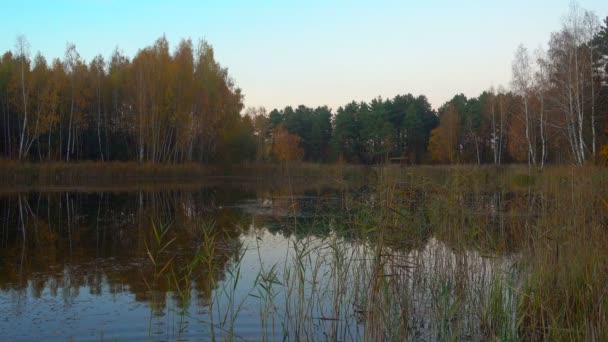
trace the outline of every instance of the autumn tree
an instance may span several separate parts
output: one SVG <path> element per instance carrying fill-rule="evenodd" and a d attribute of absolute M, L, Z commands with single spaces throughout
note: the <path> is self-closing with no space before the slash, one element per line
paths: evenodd
<path fill-rule="evenodd" d="M 448 163 L 452 164 L 458 162 L 458 152 L 459 114 L 453 104 L 449 103 L 440 110 L 440 117 L 439 126 L 431 131 L 429 143 L 429 151 L 431 160 L 441 163 Z"/>
<path fill-rule="evenodd" d="M 140 49 L 131 61 L 117 49 L 107 63 L 100 54 L 89 63 L 84 62 L 73 43 L 68 44 L 63 59 L 49 63 L 40 53 L 30 62 L 27 41 L 19 36 L 16 51 L 4 54 L 0 60 L 0 108 L 2 113 L 0 151 L 7 158 L 44 160 L 59 159 L 132 160 L 156 162 L 166 162 L 234 160 L 233 155 L 243 155 L 234 147 L 241 144 L 245 152 L 252 153 L 245 135 L 253 136 L 251 120 L 241 116 L 243 95 L 226 70 L 215 60 L 212 47 L 203 40 L 194 48 L 191 40 L 182 40 L 172 52 L 166 39 L 162 36 L 153 45 Z"/>
<path fill-rule="evenodd" d="M 5 158 L 20 160 L 136 160 L 140 162 L 171 163 L 189 162 L 218 163 L 251 160 L 304 160 L 318 162 L 339 159 L 354 163 L 383 163 L 393 158 L 405 158 L 418 163 L 428 160 L 447 163 L 491 163 L 497 165 L 509 162 L 548 163 L 573 162 L 579 165 L 604 153 L 608 138 L 603 132 L 607 128 L 608 93 L 608 17 L 602 27 L 593 13 L 573 6 L 559 31 L 552 34 L 546 52 L 539 49 L 533 60 L 522 45 L 517 49 L 514 60 L 512 90 L 483 91 L 479 96 L 456 95 L 436 112 L 425 97 L 409 94 L 348 103 L 334 110 L 326 106 L 289 106 L 268 112 L 260 108 L 243 111 L 243 94 L 225 68 L 217 61 L 213 47 L 206 41 L 182 40 L 172 48 L 164 36 L 139 50 L 131 59 L 116 49 L 106 61 L 100 54 L 87 63 L 72 44 L 68 44 L 62 60 L 47 61 L 40 53 L 31 59 L 26 39 L 19 36 L 16 48 L 0 57 L 0 154 Z"/>
<path fill-rule="evenodd" d="M 24 156 L 24 147 L 26 143 L 26 133 L 28 126 L 28 114 L 29 92 L 27 81 L 29 74 L 29 44 L 24 36 L 20 35 L 17 39 L 16 48 L 16 53 L 19 63 L 19 88 L 21 92 L 23 120 L 21 126 L 21 132 L 19 142 L 19 148 L 18 159 L 21 160 Z"/>
<path fill-rule="evenodd" d="M 593 136 L 595 129 L 595 118 L 591 119 L 595 104 L 589 106 L 589 102 L 595 103 L 595 90 L 594 85 L 596 81 L 591 71 L 593 58 L 592 51 L 586 43 L 590 36 L 589 31 L 594 24 L 586 24 L 590 15 L 586 15 L 587 11 L 582 10 L 574 3 L 563 23 L 561 31 L 552 34 L 549 44 L 545 66 L 549 75 L 550 85 L 550 98 L 552 105 L 552 110 L 556 116 L 553 124 L 562 127 L 575 161 L 579 165 L 584 163 L 588 156 L 589 140 L 594 140 L 588 138 L 587 132 L 591 131 Z"/>
<path fill-rule="evenodd" d="M 300 146 L 302 139 L 298 136 L 294 134 L 290 134 L 283 124 L 281 124 L 275 128 L 273 135 L 272 154 L 276 160 L 282 162 L 299 161 L 303 159 L 304 155 L 304 149 Z"/>
<path fill-rule="evenodd" d="M 527 146 L 527 156 L 528 166 L 536 164 L 536 152 L 532 142 L 532 136 L 531 127 L 533 124 L 531 116 L 530 103 L 530 94 L 532 90 L 533 74 L 531 59 L 527 50 L 522 44 L 517 48 L 512 66 L 513 79 L 512 82 L 515 93 L 521 98 L 522 104 L 522 116 L 523 126 L 525 130 L 525 139 Z"/>
<path fill-rule="evenodd" d="M 484 102 L 484 110 L 487 114 L 491 126 L 490 131 L 490 141 L 492 153 L 492 160 L 495 165 L 500 165 L 503 161 L 506 142 L 506 137 L 505 133 L 507 129 L 506 127 L 508 120 L 508 96 L 503 87 L 499 87 L 496 94 L 492 89 L 487 94 Z"/>
<path fill-rule="evenodd" d="M 105 161 L 104 153 L 104 149 L 102 145 L 102 124 L 104 127 L 105 119 L 106 107 L 104 90 L 104 86 L 107 78 L 105 74 L 105 61 L 101 55 L 97 55 L 90 64 L 89 68 L 90 72 L 89 74 L 90 78 L 89 81 L 92 86 L 94 94 L 93 97 L 94 101 L 91 101 L 92 107 L 89 109 L 90 113 L 95 113 L 91 119 L 95 121 L 96 132 L 99 157 L 101 161 Z"/>
<path fill-rule="evenodd" d="M 27 156 L 34 142 L 37 142 L 39 155 L 41 152 L 39 136 L 47 132 L 51 123 L 53 114 L 52 107 L 52 96 L 53 90 L 49 88 L 50 83 L 49 80 L 50 74 L 46 60 L 39 52 L 34 59 L 34 66 L 31 72 L 31 83 L 30 90 L 31 106 L 33 117 L 33 124 L 27 130 L 28 132 L 25 150 L 23 154 Z"/>
<path fill-rule="evenodd" d="M 245 110 L 245 116 L 247 116 L 251 119 L 256 143 L 256 161 L 265 161 L 270 159 L 271 137 L 271 127 L 269 118 L 264 107 L 250 107 Z"/>

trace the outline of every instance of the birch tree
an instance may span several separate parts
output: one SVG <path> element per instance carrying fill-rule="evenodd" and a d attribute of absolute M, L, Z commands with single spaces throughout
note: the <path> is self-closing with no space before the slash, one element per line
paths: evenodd
<path fill-rule="evenodd" d="M 66 71 L 70 77 L 70 103 L 68 127 L 67 128 L 68 134 L 68 138 L 66 148 L 66 161 L 70 161 L 70 155 L 73 150 L 73 122 L 76 103 L 76 67 L 80 60 L 80 56 L 76 50 L 75 44 L 68 44 L 66 49 L 64 62 Z"/>
<path fill-rule="evenodd" d="M 561 119 L 555 123 L 562 128 L 567 138 L 576 164 L 581 165 L 586 161 L 588 148 L 585 138 L 585 130 L 588 102 L 595 102 L 594 95 L 591 95 L 589 90 L 593 81 L 590 72 L 591 68 L 589 56 L 589 50 L 586 46 L 585 13 L 577 5 L 573 3 L 568 14 L 564 19 L 562 29 L 558 32 L 553 33 L 550 40 L 547 58 L 547 71 L 550 76 L 552 90 L 551 103 L 553 110 L 560 114 Z M 589 120 L 591 127 L 595 124 L 594 120 Z"/>
<path fill-rule="evenodd" d="M 541 169 L 544 168 L 546 158 L 547 148 L 546 136 L 545 97 L 549 90 L 549 78 L 546 54 L 542 48 L 536 49 L 536 58 L 538 67 L 534 75 L 534 89 L 537 97 L 538 97 L 540 106 L 539 111 L 539 123 L 541 143 L 541 154 L 540 159 Z"/>
<path fill-rule="evenodd" d="M 497 163 L 499 166 L 502 162 L 503 152 L 505 144 L 505 130 L 506 104 L 506 91 L 503 86 L 499 86 L 497 90 L 497 101 L 496 108 L 498 112 L 498 140 L 496 145 L 497 153 Z"/>
<path fill-rule="evenodd" d="M 584 11 L 583 26 L 583 35 L 588 47 L 588 66 L 590 90 L 591 102 L 591 121 L 592 143 L 592 157 L 595 161 L 596 155 L 596 98 L 597 94 L 595 85 L 597 77 L 597 68 L 595 64 L 596 54 L 596 49 L 594 43 L 594 38 L 599 31 L 600 25 L 597 17 L 593 12 L 587 11 Z"/>
<path fill-rule="evenodd" d="M 91 108 L 92 111 L 96 113 L 96 120 L 97 124 L 96 127 L 99 156 L 101 161 L 105 160 L 103 151 L 101 134 L 102 126 L 102 112 L 106 112 L 102 108 L 104 102 L 103 97 L 103 81 L 105 77 L 105 63 L 101 55 L 97 55 L 90 64 L 91 83 L 93 83 L 95 102 L 95 108 Z"/>
<path fill-rule="evenodd" d="M 16 55 L 19 61 L 20 67 L 20 80 L 23 110 L 23 122 L 21 129 L 19 148 L 18 159 L 21 160 L 24 156 L 24 149 L 26 136 L 25 136 L 28 124 L 28 106 L 29 90 L 26 84 L 26 76 L 29 72 L 29 44 L 24 35 L 17 36 L 16 49 Z"/>
<path fill-rule="evenodd" d="M 533 148 L 530 129 L 531 124 L 530 119 L 529 97 L 532 86 L 532 67 L 528 50 L 523 45 L 519 45 L 516 51 L 514 60 L 512 66 L 512 70 L 513 78 L 512 83 L 515 93 L 521 98 L 523 105 L 524 122 L 525 128 L 525 133 L 528 150 L 528 165 L 530 166 L 536 163 L 535 149 Z"/>

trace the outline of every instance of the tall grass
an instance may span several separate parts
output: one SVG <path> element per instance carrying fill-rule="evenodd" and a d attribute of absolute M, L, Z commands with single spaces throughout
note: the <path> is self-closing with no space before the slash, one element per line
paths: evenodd
<path fill-rule="evenodd" d="M 244 246 L 228 266 L 225 278 L 216 280 L 208 323 L 213 331 L 218 331 L 218 339 L 240 339 L 239 322 L 245 308 L 257 307 L 262 340 L 523 340 L 608 340 L 608 176 L 603 168 L 552 167 L 542 172 L 529 173 L 525 168 L 509 167 L 500 169 L 465 167 L 441 168 L 437 167 L 401 168 L 388 167 L 374 170 L 372 182 L 356 191 L 345 191 L 338 213 L 317 213 L 304 235 L 298 218 L 286 221 L 287 252 L 282 260 L 265 260 L 270 248 L 263 241 L 264 227 L 252 228 L 255 234 L 242 237 Z M 201 250 L 191 267 L 213 268 L 213 238 L 206 237 L 207 246 Z M 243 261 L 254 257 L 260 265 L 251 283 L 243 283 Z"/>
<path fill-rule="evenodd" d="M 249 163 L 229 165 L 211 165 L 196 163 L 169 164 L 125 162 L 104 162 L 88 161 L 68 163 L 62 162 L 25 163 L 0 159 L 0 193 L 57 190 L 68 191 L 134 191 L 142 188 L 153 191 L 161 191 L 169 187 L 191 189 L 220 180 L 226 180 L 249 184 L 254 183 L 257 187 L 274 188 L 288 188 L 290 184 L 299 187 L 308 187 L 312 181 L 318 186 L 332 187 L 349 182 L 365 182 L 372 171 L 369 167 L 353 165 L 329 165 L 299 162 L 283 164 L 263 163 Z"/>
<path fill-rule="evenodd" d="M 19 186 L 52 186 L 56 187 L 65 186 L 103 186 L 119 184 L 146 183 L 161 183 L 171 181 L 185 182 L 198 180 L 202 177 L 220 173 L 215 167 L 192 163 L 170 165 L 166 164 L 145 163 L 141 164 L 133 162 L 78 162 L 72 163 L 58 162 L 36 163 L 22 163 L 14 161 L 0 161 L 0 185 L 4 188 Z"/>

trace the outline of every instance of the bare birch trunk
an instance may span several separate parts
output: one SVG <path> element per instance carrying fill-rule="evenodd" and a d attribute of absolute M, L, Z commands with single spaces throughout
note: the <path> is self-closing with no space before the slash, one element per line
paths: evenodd
<path fill-rule="evenodd" d="M 25 55 L 23 55 L 23 50 L 21 50 L 22 55 L 21 56 L 22 61 L 21 62 L 21 84 L 22 96 L 24 108 L 24 122 L 22 128 L 20 140 L 19 152 L 18 156 L 18 160 L 22 160 L 23 156 L 23 150 L 25 137 L 25 133 L 28 121 L 27 102 L 25 84 Z M 22 45 L 19 49 L 23 49 Z M 19 44 L 23 44 L 21 41 Z"/>
<path fill-rule="evenodd" d="M 540 99 L 540 132 L 542 148 L 541 157 L 541 169 L 543 169 L 546 156 L 546 142 L 544 130 L 544 96 L 541 92 Z"/>

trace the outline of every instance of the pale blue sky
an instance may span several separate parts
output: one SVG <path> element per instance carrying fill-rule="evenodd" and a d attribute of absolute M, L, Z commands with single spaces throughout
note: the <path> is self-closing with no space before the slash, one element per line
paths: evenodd
<path fill-rule="evenodd" d="M 490 87 L 509 84 L 512 56 L 518 44 L 523 43 L 533 50 L 548 41 L 550 32 L 560 29 L 562 16 L 568 11 L 569 0 L 552 0 L 454 1 L 448 0 L 418 1 L 181 1 L 77 0 L 32 1 L 23 0 L 3 2 L 0 24 L 0 51 L 14 49 L 16 35 L 24 33 L 30 43 L 32 55 L 39 50 L 49 59 L 63 56 L 67 41 L 75 43 L 80 54 L 88 61 L 99 52 L 108 58 L 117 45 L 131 58 L 138 49 L 151 44 L 164 33 L 173 48 L 181 38 L 206 38 L 214 47 L 217 59 L 225 66 L 244 92 L 246 106 L 264 106 L 270 109 L 287 105 L 326 105 L 335 108 L 352 100 L 368 100 L 376 96 L 390 97 L 408 92 L 427 95 L 435 108 L 457 93 L 473 96 Z M 580 0 L 581 7 L 595 11 L 601 19 L 608 15 L 608 0 Z"/>

